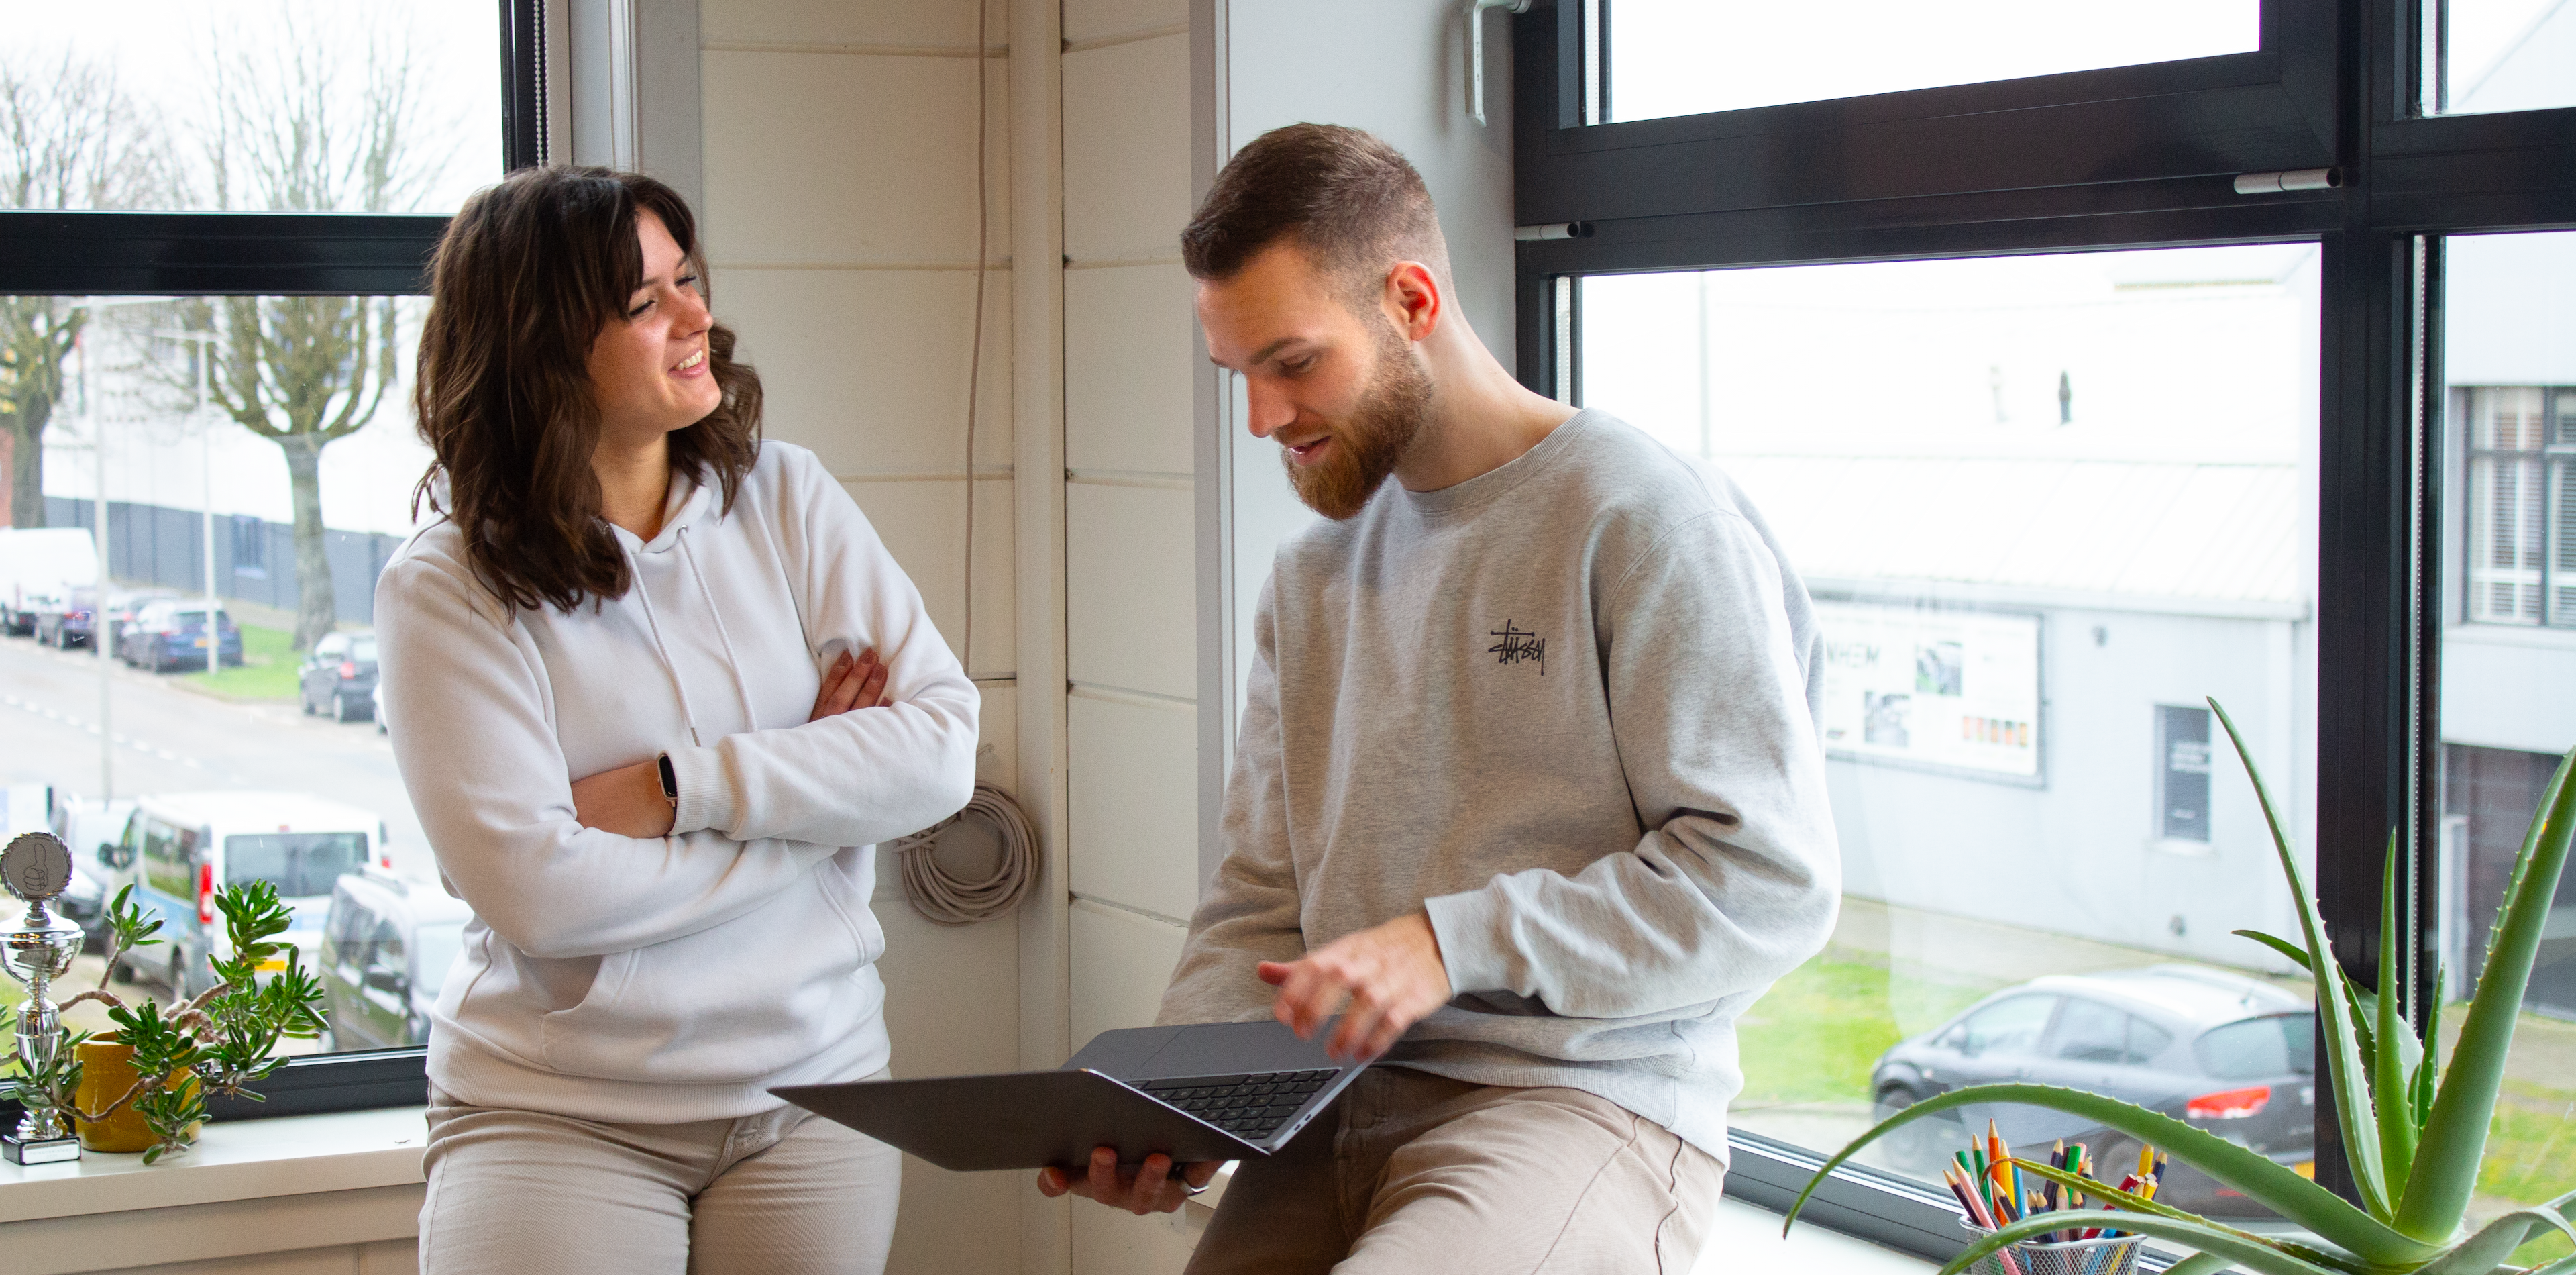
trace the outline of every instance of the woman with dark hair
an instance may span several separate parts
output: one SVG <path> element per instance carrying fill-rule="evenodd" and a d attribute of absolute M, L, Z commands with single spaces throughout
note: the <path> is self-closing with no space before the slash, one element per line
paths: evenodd
<path fill-rule="evenodd" d="M 864 516 L 809 451 L 760 438 L 760 382 L 708 311 L 692 216 L 673 190 L 641 175 L 556 167 L 519 173 L 467 202 L 438 247 L 415 387 L 420 427 L 437 457 L 419 492 L 444 517 L 414 536 L 380 576 L 376 601 L 392 745 L 444 879 L 477 912 L 433 1015 L 421 1263 L 425 1272 L 881 1271 L 893 1227 L 901 1159 L 893 1149 L 770 1097 L 770 1087 L 881 1076 L 887 1065 L 873 843 L 930 826 L 971 796 L 979 696 Z"/>

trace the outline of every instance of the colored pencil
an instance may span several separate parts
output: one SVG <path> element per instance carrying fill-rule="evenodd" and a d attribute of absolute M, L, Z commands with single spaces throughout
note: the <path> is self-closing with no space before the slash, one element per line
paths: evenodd
<path fill-rule="evenodd" d="M 1961 1204 L 1965 1215 L 1972 1221 L 1980 1221 L 1981 1210 L 1977 1207 L 1972 1194 L 1965 1189 L 1951 1168 L 1945 1167 L 1943 1171 L 1944 1182 Z"/>
<path fill-rule="evenodd" d="M 2004 1178 L 1997 1183 L 1998 1187 L 2009 1194 L 2015 1201 L 2019 1201 L 2022 1195 L 2021 1175 L 2018 1166 L 2009 1163 L 2010 1153 L 2000 1136 L 1996 1121 L 1989 1119 L 1989 1138 L 1993 1162 L 2007 1171 Z"/>

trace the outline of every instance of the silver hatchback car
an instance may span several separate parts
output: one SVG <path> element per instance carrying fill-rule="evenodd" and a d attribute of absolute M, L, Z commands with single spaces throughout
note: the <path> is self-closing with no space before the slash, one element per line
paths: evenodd
<path fill-rule="evenodd" d="M 2023 1082 L 2063 1086 L 2115 1097 L 2183 1120 L 2312 1175 L 2315 1137 L 2315 1015 L 2311 1003 L 2267 981 L 2204 967 L 2168 965 L 2128 971 L 2046 976 L 1993 993 L 1937 1028 L 1888 1048 L 1872 1071 L 1872 1091 L 1879 1116 L 1941 1093 L 1980 1084 Z M 2086 1142 L 2097 1161 L 2115 1165 L 2137 1158 L 2136 1143 L 2077 1117 L 2037 1107 L 2010 1104 L 1965 1109 L 1965 1121 L 1926 1120 L 1897 1131 L 1889 1153 L 1909 1167 L 1929 1172 L 1992 1118 L 2016 1152 L 2042 1159 L 2057 1139 Z M 2260 1216 L 2261 1207 L 2182 1164 L 2174 1164 L 2157 1197 L 2199 1212 Z"/>

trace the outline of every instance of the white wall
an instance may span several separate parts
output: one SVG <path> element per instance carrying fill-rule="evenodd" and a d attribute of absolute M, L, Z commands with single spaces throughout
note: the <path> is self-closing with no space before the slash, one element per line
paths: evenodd
<path fill-rule="evenodd" d="M 866 514 L 923 595 L 934 622 L 965 659 L 984 696 L 982 778 L 1018 792 L 1015 551 L 1009 69 L 999 57 L 984 59 L 986 227 L 983 342 L 975 424 L 972 651 L 967 643 L 967 412 L 977 274 L 976 13 L 973 0 L 703 0 L 699 14 L 705 225 L 714 308 L 763 377 L 768 435 L 814 449 Z M 1019 1063 L 1019 933 L 1010 921 L 954 930 L 932 925 L 910 908 L 887 855 L 875 907 L 887 930 L 888 1013 L 897 1076 L 1014 1070 Z M 994 1220 L 1014 1216 L 1027 1186 L 1017 1174 L 955 1175 L 908 1160 L 893 1268 L 903 1272 L 984 1273 L 1019 1264 L 1019 1232 Z M 1008 13 L 993 0 L 986 43 L 1003 45 Z"/>
<path fill-rule="evenodd" d="M 1193 560 L 1192 341 L 1188 282 L 1179 264 L 1177 236 L 1190 211 L 1189 13 L 1182 0 L 1064 0 L 1062 40 L 1064 530 L 1070 1039 L 1076 1047 L 1102 1030 L 1150 1023 L 1195 901 L 1197 662 Z M 1080 1205 L 1071 1212 L 1072 1265 L 1075 1271 L 1177 1270 L 1188 1249 L 1169 1223 Z"/>
<path fill-rule="evenodd" d="M 1202 33 L 1196 92 L 1204 118 L 1194 179 L 1202 193 L 1224 158 L 1268 129 L 1302 121 L 1368 129 L 1403 152 L 1420 171 L 1434 200 L 1452 257 L 1457 309 L 1507 368 L 1515 363 L 1511 40 L 1505 15 L 1486 16 L 1486 125 L 1478 126 L 1465 113 L 1468 38 L 1462 6 L 1442 0 L 1334 0 L 1288 6 L 1253 0 L 1198 0 Z M 1200 695 L 1205 705 L 1199 774 L 1203 878 L 1221 857 L 1214 820 L 1253 649 L 1250 627 L 1276 545 L 1314 517 L 1291 494 L 1273 446 L 1244 434 L 1238 378 L 1211 370 L 1201 375 L 1199 400 L 1200 448 L 1216 490 L 1203 489 L 1199 519 L 1203 588 L 1216 594 L 1202 614 Z"/>

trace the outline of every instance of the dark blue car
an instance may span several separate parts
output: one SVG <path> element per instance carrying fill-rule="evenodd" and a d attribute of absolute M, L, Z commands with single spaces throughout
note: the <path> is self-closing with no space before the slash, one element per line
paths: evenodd
<path fill-rule="evenodd" d="M 207 667 L 208 649 L 205 602 L 171 601 L 151 603 L 124 629 L 118 654 L 129 665 L 154 671 L 202 671 Z M 217 611 L 218 657 L 222 666 L 240 666 L 243 662 L 242 638 L 238 627 L 227 612 Z"/>

